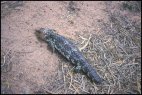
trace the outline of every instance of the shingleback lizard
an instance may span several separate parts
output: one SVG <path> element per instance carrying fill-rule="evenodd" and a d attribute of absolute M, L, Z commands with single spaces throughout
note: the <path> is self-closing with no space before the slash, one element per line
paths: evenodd
<path fill-rule="evenodd" d="M 43 40 L 47 42 L 53 49 L 53 50 L 55 49 L 60 53 L 66 58 L 67 58 L 67 60 L 71 61 L 71 63 L 75 66 L 75 70 L 80 71 L 78 72 L 82 71 L 94 82 L 97 84 L 100 84 L 103 80 L 97 73 L 95 69 L 92 67 L 91 66 L 87 61 L 83 55 L 79 50 L 71 41 L 64 37 L 56 33 L 56 31 L 52 29 L 46 28 L 41 28 L 38 30 L 35 31 L 37 32 L 39 37 Z"/>

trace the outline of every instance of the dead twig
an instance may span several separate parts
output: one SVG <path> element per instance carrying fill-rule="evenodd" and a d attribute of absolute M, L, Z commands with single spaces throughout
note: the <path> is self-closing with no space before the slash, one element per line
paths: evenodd
<path fill-rule="evenodd" d="M 90 39 L 91 39 L 91 35 L 90 35 L 87 41 L 83 47 L 79 48 L 80 52 L 81 51 L 86 48 L 89 43 Z"/>

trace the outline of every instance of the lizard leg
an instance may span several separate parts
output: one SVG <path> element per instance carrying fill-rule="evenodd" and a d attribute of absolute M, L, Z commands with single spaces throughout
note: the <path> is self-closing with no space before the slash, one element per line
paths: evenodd
<path fill-rule="evenodd" d="M 81 71 L 81 66 L 76 66 L 74 69 L 75 74 L 76 73 L 80 73 Z"/>
<path fill-rule="evenodd" d="M 56 52 L 55 51 L 55 49 L 54 42 L 50 40 L 47 40 L 52 49 L 52 53 Z"/>
<path fill-rule="evenodd" d="M 51 41 L 52 53 L 56 52 L 55 51 L 55 47 L 53 43 Z"/>

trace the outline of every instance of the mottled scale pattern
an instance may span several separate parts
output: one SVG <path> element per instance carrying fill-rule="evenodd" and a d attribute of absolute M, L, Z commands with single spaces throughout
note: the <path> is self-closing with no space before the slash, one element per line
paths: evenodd
<path fill-rule="evenodd" d="M 46 41 L 50 46 L 57 50 L 66 58 L 70 61 L 71 61 L 72 64 L 77 67 L 81 67 L 80 68 L 79 70 L 83 71 L 90 79 L 96 83 L 100 84 L 103 80 L 97 73 L 95 69 L 92 67 L 91 66 L 87 61 L 83 55 L 79 50 L 71 41 L 64 37 L 56 33 L 56 31 L 52 29 L 46 28 L 42 28 L 37 31 L 39 33 L 39 37 Z"/>

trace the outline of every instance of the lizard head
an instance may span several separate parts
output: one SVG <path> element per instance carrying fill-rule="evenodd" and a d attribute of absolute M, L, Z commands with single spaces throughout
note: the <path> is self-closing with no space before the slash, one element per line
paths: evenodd
<path fill-rule="evenodd" d="M 43 40 L 45 40 L 49 38 L 50 37 L 55 34 L 55 30 L 53 29 L 45 28 L 41 28 L 38 30 L 36 30 L 36 34 L 38 37 L 39 38 Z"/>

